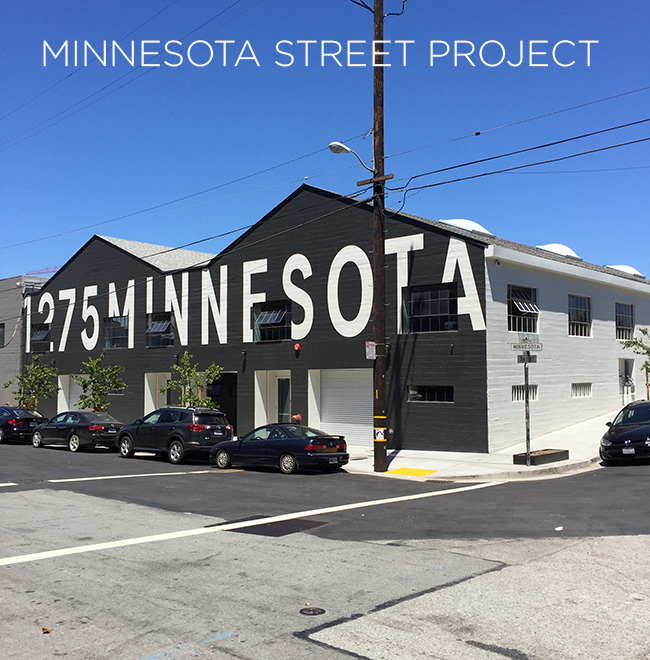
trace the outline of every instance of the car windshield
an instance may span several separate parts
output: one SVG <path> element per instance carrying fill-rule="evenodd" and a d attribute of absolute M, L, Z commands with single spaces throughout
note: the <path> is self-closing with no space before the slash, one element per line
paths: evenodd
<path fill-rule="evenodd" d="M 202 413 L 196 415 L 196 423 L 200 424 L 209 425 L 227 425 L 227 422 L 225 416 L 218 414 L 210 414 Z"/>
<path fill-rule="evenodd" d="M 617 416 L 613 423 L 614 426 L 625 425 L 629 425 L 650 424 L 650 406 L 641 406 L 622 410 Z"/>
<path fill-rule="evenodd" d="M 117 423 L 121 423 L 116 419 L 109 414 L 105 412 L 89 412 L 85 414 L 87 418 L 90 422 Z"/>
<path fill-rule="evenodd" d="M 43 418 L 42 414 L 35 410 L 26 408 L 17 408 L 12 410 L 16 416 L 20 418 L 35 417 L 39 418 Z"/>
<path fill-rule="evenodd" d="M 307 438 L 319 437 L 328 436 L 329 434 L 320 430 L 305 426 L 292 424 L 286 424 L 282 426 L 291 434 L 295 436 Z"/>

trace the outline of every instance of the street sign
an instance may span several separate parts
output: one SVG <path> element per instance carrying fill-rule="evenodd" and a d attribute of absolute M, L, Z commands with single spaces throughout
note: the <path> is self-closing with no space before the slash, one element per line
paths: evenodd
<path fill-rule="evenodd" d="M 529 363 L 536 363 L 537 361 L 537 356 L 535 355 L 531 355 L 523 354 L 517 356 L 517 362 L 526 364 Z"/>
<path fill-rule="evenodd" d="M 542 351 L 543 347 L 542 343 L 522 342 L 517 343 L 511 343 L 511 350 L 516 351 Z"/>
<path fill-rule="evenodd" d="M 376 360 L 376 345 L 374 341 L 366 341 L 365 343 L 366 359 L 372 360 Z"/>

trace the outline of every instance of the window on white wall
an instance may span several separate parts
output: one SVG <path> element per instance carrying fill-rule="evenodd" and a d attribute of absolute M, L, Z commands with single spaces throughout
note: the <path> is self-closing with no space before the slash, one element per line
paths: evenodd
<path fill-rule="evenodd" d="M 591 298 L 589 297 L 569 294 L 568 299 L 568 332 L 570 336 L 591 337 L 592 318 Z"/>
<path fill-rule="evenodd" d="M 571 398 L 586 398 L 592 396 L 592 383 L 571 383 Z"/>
<path fill-rule="evenodd" d="M 538 319 L 540 311 L 537 302 L 538 298 L 537 293 L 537 289 L 533 288 L 515 285 L 508 285 L 508 330 L 517 332 L 528 333 L 538 333 Z"/>
<path fill-rule="evenodd" d="M 634 330 L 634 305 L 616 302 L 616 339 L 625 340 L 629 340 L 633 338 Z"/>
<path fill-rule="evenodd" d="M 512 385 L 512 402 L 521 402 L 525 401 L 525 385 Z M 529 401 L 538 401 L 538 384 L 528 384 L 529 392 Z"/>

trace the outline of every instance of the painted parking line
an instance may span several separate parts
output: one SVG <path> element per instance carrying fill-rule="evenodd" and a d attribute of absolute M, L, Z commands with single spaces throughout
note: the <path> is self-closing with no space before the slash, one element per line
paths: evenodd
<path fill-rule="evenodd" d="M 86 545 L 4 558 L 0 558 L 0 566 L 5 566 L 65 556 L 162 541 L 172 540 L 226 531 L 230 531 L 265 524 L 352 510 L 429 498 L 456 494 L 500 485 L 505 482 L 491 482 L 456 488 L 369 501 L 364 501 L 348 504 L 309 510 L 257 519 L 224 524 L 217 526 L 203 527 L 173 532 Z"/>
<path fill-rule="evenodd" d="M 89 477 L 77 478 L 55 479 L 46 480 L 49 483 L 68 483 L 92 481 L 133 478 L 146 477 L 169 476 L 175 476 L 191 474 L 205 474 L 215 472 L 212 470 L 199 470 L 197 471 L 189 471 L 166 473 L 150 473 L 138 474 L 116 475 Z"/>
<path fill-rule="evenodd" d="M 7 482 L 5 483 L 0 483 L 0 487 L 4 487 L 15 486 L 18 484 L 11 482 Z"/>

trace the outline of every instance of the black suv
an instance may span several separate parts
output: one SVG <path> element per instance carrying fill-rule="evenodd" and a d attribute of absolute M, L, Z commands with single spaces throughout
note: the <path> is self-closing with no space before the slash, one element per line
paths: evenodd
<path fill-rule="evenodd" d="M 132 457 L 135 451 L 165 453 L 173 464 L 181 463 L 186 455 L 195 454 L 203 454 L 207 460 L 211 447 L 218 442 L 232 439 L 233 429 L 222 412 L 215 409 L 186 407 L 165 407 L 150 413 L 143 418 L 122 427 L 118 439 L 119 454 L 126 459 Z"/>

